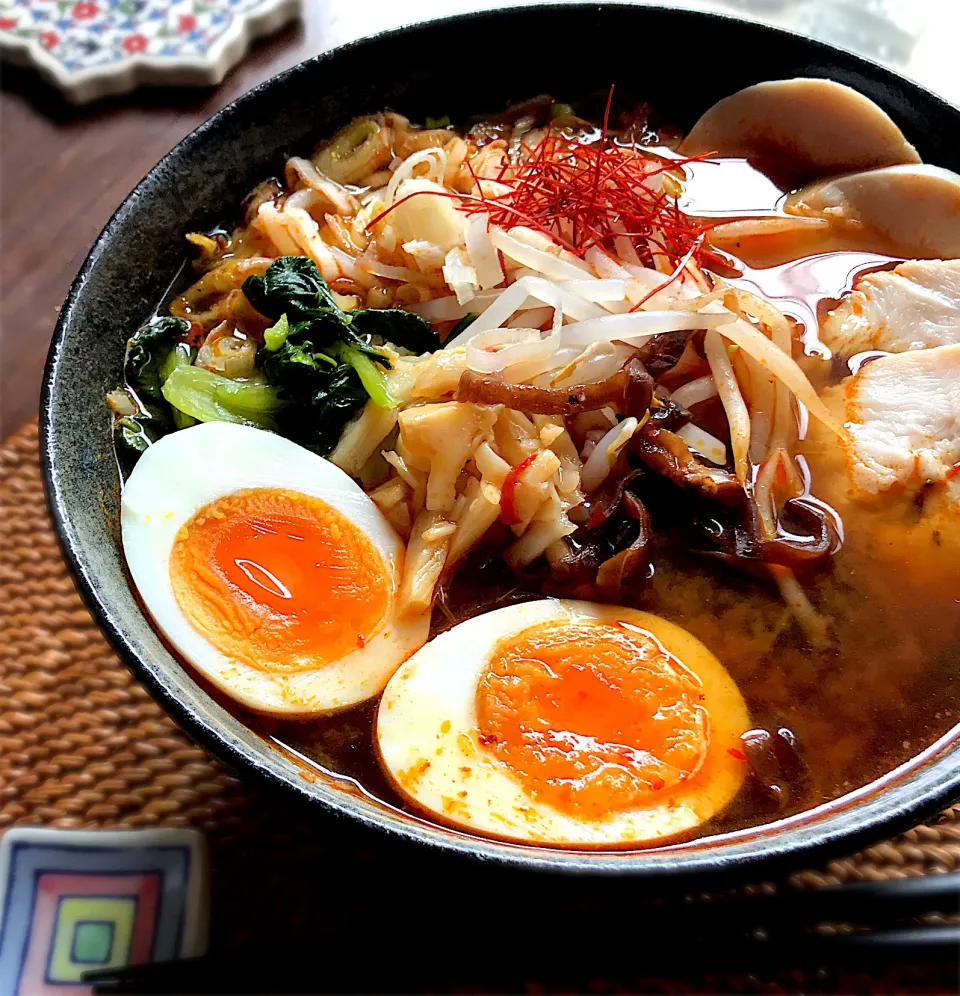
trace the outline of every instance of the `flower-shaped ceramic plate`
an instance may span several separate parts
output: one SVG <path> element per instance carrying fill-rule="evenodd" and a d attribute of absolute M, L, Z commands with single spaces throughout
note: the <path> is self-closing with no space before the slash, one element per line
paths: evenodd
<path fill-rule="evenodd" d="M 104 96 L 127 92 L 142 84 L 193 85 L 216 85 L 244 55 L 253 40 L 273 32 L 299 15 L 303 0 L 85 0 L 0 0 L 0 53 L 10 61 L 34 65 L 73 102 L 82 103 Z"/>

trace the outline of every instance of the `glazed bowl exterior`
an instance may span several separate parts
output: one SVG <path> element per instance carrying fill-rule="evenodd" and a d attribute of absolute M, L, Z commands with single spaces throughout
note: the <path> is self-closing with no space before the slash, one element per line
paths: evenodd
<path fill-rule="evenodd" d="M 765 874 L 774 866 L 811 859 L 811 852 L 850 850 L 913 823 L 960 796 L 959 736 L 950 734 L 886 778 L 818 809 L 755 829 L 644 851 L 583 852 L 518 845 L 476 838 L 422 821 L 314 771 L 306 778 L 302 762 L 274 747 L 228 712 L 172 657 L 144 615 L 129 585 L 119 544 L 119 485 L 104 394 L 120 382 L 124 342 L 152 311 L 184 264 L 184 233 L 208 228 L 230 216 L 250 188 L 355 115 L 391 106 L 415 119 L 445 114 L 459 122 L 545 91 L 564 99 L 617 86 L 620 93 L 650 100 L 666 119 L 687 127 L 715 100 L 757 81 L 798 76 L 824 77 L 849 84 L 885 108 L 926 160 L 960 172 L 960 111 L 914 84 L 852 54 L 778 30 L 717 15 L 624 4 L 567 4 L 492 11 L 437 21 L 368 38 L 304 62 L 245 94 L 190 134 L 160 162 L 125 200 L 95 243 L 69 294 L 53 338 L 45 375 L 41 408 L 42 453 L 49 503 L 67 559 L 81 591 L 117 652 L 167 711 L 194 737 L 239 772 L 263 777 L 288 793 L 420 844 L 530 870 L 664 877 L 744 872 L 744 867 L 763 860 Z M 524 52 L 535 38 L 531 56 L 500 60 L 496 53 Z"/>

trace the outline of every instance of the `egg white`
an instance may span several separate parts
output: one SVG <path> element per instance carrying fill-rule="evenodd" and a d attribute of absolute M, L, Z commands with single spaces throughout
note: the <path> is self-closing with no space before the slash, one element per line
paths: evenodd
<path fill-rule="evenodd" d="M 741 746 L 739 737 L 750 728 L 749 714 L 734 681 L 707 648 L 683 629 L 656 616 L 626 608 L 578 601 L 549 599 L 509 606 L 466 621 L 434 639 L 409 659 L 389 681 L 379 706 L 376 735 L 381 761 L 396 789 L 417 807 L 444 822 L 472 832 L 512 840 L 562 846 L 635 846 L 659 842 L 691 830 L 723 809 L 738 791 L 746 771 L 745 762 L 727 750 Z M 693 778 L 643 807 L 611 813 L 599 821 L 571 815 L 531 796 L 508 766 L 478 744 L 476 700 L 477 684 L 497 643 L 534 625 L 588 621 L 611 623 L 623 620 L 653 634 L 664 648 L 700 677 L 710 724 L 710 742 L 703 768 Z"/>
<path fill-rule="evenodd" d="M 164 436 L 141 456 L 121 493 L 121 535 L 126 562 L 144 604 L 167 640 L 197 671 L 232 698 L 253 711 L 292 718 L 313 716 L 342 709 L 378 695 L 397 667 L 427 639 L 430 615 L 396 618 L 396 594 L 401 580 L 404 544 L 379 510 L 352 479 L 335 465 L 280 436 L 256 428 L 211 421 Z M 284 674 L 259 669 L 224 655 L 192 625 L 179 606 L 170 580 L 170 557 L 178 531 L 199 509 L 220 498 L 242 490 L 263 487 L 291 490 L 320 499 L 339 511 L 364 533 L 382 557 L 390 595 L 384 620 L 365 646 L 310 670 Z"/>

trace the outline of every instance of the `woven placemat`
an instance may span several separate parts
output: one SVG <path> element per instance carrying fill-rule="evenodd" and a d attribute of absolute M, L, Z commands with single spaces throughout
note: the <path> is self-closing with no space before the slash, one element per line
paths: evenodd
<path fill-rule="evenodd" d="M 204 830 L 210 839 L 213 873 L 212 947 L 233 952 L 335 940 L 338 932 L 370 923 L 372 898 L 394 886 L 398 867 L 414 877 L 421 892 L 451 893 L 450 869 L 345 820 L 335 819 L 241 782 L 178 728 L 139 685 L 108 646 L 76 592 L 60 554 L 43 498 L 36 423 L 26 426 L 0 448 L 0 830 L 17 825 L 86 828 L 188 826 Z M 960 871 L 960 805 L 931 822 L 854 855 L 793 875 L 788 885 L 798 888 Z M 942 966 L 932 974 L 923 967 L 904 967 L 896 974 L 825 976 L 705 976 L 596 983 L 596 991 L 704 992 L 953 992 L 957 976 Z M 455 882 L 470 889 L 468 877 L 458 869 Z"/>

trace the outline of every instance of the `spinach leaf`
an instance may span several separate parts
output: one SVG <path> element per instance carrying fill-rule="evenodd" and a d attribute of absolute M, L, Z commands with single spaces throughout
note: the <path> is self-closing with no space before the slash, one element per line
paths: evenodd
<path fill-rule="evenodd" d="M 330 351 L 339 359 L 353 367 L 371 400 L 378 406 L 385 409 L 395 408 L 400 403 L 390 392 L 383 369 L 363 352 L 351 345 L 339 344 Z"/>
<path fill-rule="evenodd" d="M 311 370 L 319 364 L 336 365 L 336 359 L 324 352 L 320 352 L 312 338 L 307 338 L 312 330 L 317 332 L 320 343 L 328 348 L 337 344 L 336 333 L 341 330 L 335 319 L 331 323 L 304 321 L 291 325 L 285 312 L 276 323 L 264 331 L 264 345 L 267 351 L 263 364 L 279 383 L 285 379 L 281 372 L 287 364 L 299 364 Z"/>
<path fill-rule="evenodd" d="M 349 364 L 340 364 L 329 377 L 328 381 L 316 391 L 310 400 L 311 407 L 316 417 L 325 414 L 339 425 L 330 442 L 335 443 L 338 438 L 343 424 L 367 402 L 367 393 L 354 369 Z"/>
<path fill-rule="evenodd" d="M 250 276 L 244 282 L 242 291 L 256 309 L 269 318 L 278 319 L 285 313 L 291 321 L 296 322 L 315 317 L 324 312 L 341 313 L 326 282 L 312 259 L 304 256 L 283 256 L 272 263 L 263 276 Z"/>
<path fill-rule="evenodd" d="M 290 333 L 290 327 L 286 312 L 280 316 L 276 323 L 264 330 L 263 339 L 265 348 L 270 351 L 276 351 L 282 347 Z"/>
<path fill-rule="evenodd" d="M 447 337 L 448 342 L 452 340 L 462 332 L 479 317 L 479 312 L 469 312 L 458 321 L 450 331 Z"/>
<path fill-rule="evenodd" d="M 189 331 L 190 325 L 184 320 L 172 317 L 164 317 L 153 321 L 139 329 L 128 342 L 125 365 L 125 376 L 128 384 L 144 402 L 163 403 L 161 389 L 167 369 L 167 363 L 183 335 Z"/>
<path fill-rule="evenodd" d="M 325 372 L 329 373 L 329 367 L 337 367 L 337 361 L 325 353 L 316 349 L 312 341 L 308 340 L 297 342 L 288 339 L 273 351 L 266 351 L 263 362 L 263 369 L 268 380 L 289 392 L 296 393 L 301 390 L 308 391 L 312 389 L 315 375 L 327 368 Z"/>
<path fill-rule="evenodd" d="M 442 347 L 439 336 L 428 322 L 417 314 L 399 309 L 368 309 L 351 313 L 352 327 L 359 335 L 377 338 L 408 350 L 415 354 L 434 351 Z"/>
<path fill-rule="evenodd" d="M 389 391 L 384 371 L 392 368 L 389 358 L 376 346 L 386 343 L 417 354 L 438 349 L 441 344 L 429 323 L 415 314 L 398 309 L 343 311 L 314 262 L 308 257 L 281 257 L 273 262 L 263 276 L 247 277 L 242 290 L 254 308 L 275 322 L 265 331 L 262 369 L 268 383 L 277 389 L 282 406 L 274 413 L 279 432 L 323 456 L 336 444 L 344 424 L 369 400 L 383 408 L 393 408 L 398 402 Z"/>
<path fill-rule="evenodd" d="M 302 322 L 292 326 L 287 322 L 285 335 L 272 336 L 272 343 L 263 352 L 263 371 L 269 383 L 276 386 L 284 403 L 276 416 L 278 432 L 321 455 L 326 455 L 336 443 L 344 425 L 367 401 L 372 394 L 365 386 L 351 359 L 365 361 L 374 372 L 379 369 L 364 353 L 343 342 L 331 344 L 326 350 L 320 349 L 310 336 L 314 323 Z"/>
<path fill-rule="evenodd" d="M 252 305 L 276 323 L 264 334 L 267 348 L 273 350 L 286 339 L 307 338 L 318 348 L 327 348 L 341 340 L 365 352 L 373 361 L 389 367 L 389 362 L 370 344 L 375 338 L 418 353 L 440 349 L 440 342 L 429 323 L 416 314 L 398 309 L 344 311 L 339 308 L 333 295 L 314 262 L 307 257 L 287 256 L 274 261 L 263 276 L 251 276 L 244 281 L 243 291 Z"/>
<path fill-rule="evenodd" d="M 358 334 L 353 324 L 352 313 L 325 311 L 306 321 L 299 322 L 288 337 L 294 341 L 309 338 L 317 348 L 329 348 L 339 343 L 347 343 L 368 354 L 370 358 L 389 368 L 391 364 L 386 356 Z"/>
<path fill-rule="evenodd" d="M 368 393 L 355 369 L 346 362 L 332 367 L 319 367 L 313 380 L 312 389 L 308 394 L 299 393 L 289 400 L 280 413 L 279 428 L 282 434 L 320 455 L 326 455 L 336 444 L 344 426 L 368 402 Z"/>
<path fill-rule="evenodd" d="M 115 450 L 123 477 L 128 476 L 139 458 L 146 449 L 169 431 L 170 427 L 169 423 L 148 414 L 141 414 L 134 416 L 125 416 L 116 420 L 113 427 Z"/>
<path fill-rule="evenodd" d="M 143 412 L 139 414 L 120 418 L 114 422 L 115 449 L 123 472 L 129 473 L 139 457 L 151 444 L 173 429 L 187 427 L 194 420 L 170 406 L 163 395 L 163 385 L 175 370 L 191 363 L 195 350 L 181 339 L 190 329 L 189 322 L 170 316 L 154 320 L 140 328 L 128 341 L 125 362 L 125 383 L 138 400 Z"/>

